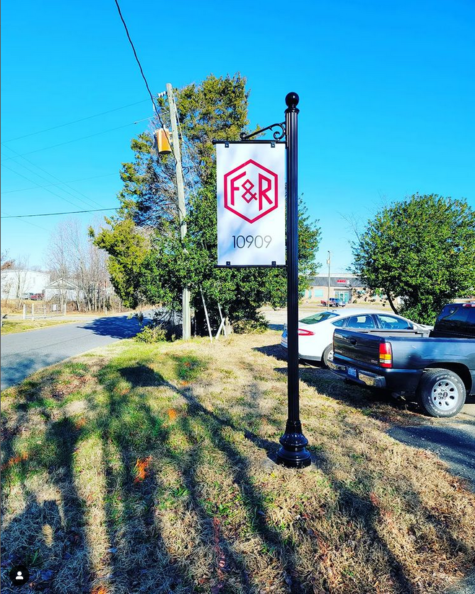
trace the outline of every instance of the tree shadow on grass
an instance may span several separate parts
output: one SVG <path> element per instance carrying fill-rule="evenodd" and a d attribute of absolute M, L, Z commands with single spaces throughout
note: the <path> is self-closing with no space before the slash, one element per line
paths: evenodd
<path fill-rule="evenodd" d="M 128 382 L 129 382 L 132 388 L 143 387 L 155 387 L 159 385 L 167 385 L 167 382 L 158 374 L 154 370 L 147 366 L 139 363 L 138 365 L 121 368 L 119 371 L 120 376 L 124 378 Z"/>
<path fill-rule="evenodd" d="M 392 576 L 395 586 L 402 592 L 418 592 L 417 585 L 412 584 L 400 562 L 391 550 L 390 545 L 377 534 L 376 522 L 380 514 L 377 503 L 377 497 L 373 499 L 341 481 L 338 477 L 338 464 L 332 461 L 332 456 L 321 452 L 318 446 L 314 451 L 318 466 L 323 469 L 331 481 L 334 488 L 338 493 L 343 511 L 350 521 L 354 519 L 364 520 L 366 533 L 370 535 L 376 544 L 386 551 L 391 567 L 393 567 Z M 377 392 L 344 382 L 330 371 L 311 367 L 299 367 L 300 380 L 317 389 L 320 394 L 355 407 L 368 410 L 367 405 L 376 406 L 375 417 L 388 417 L 387 411 L 388 407 L 397 412 L 403 409 L 410 419 L 412 423 L 424 423 L 425 419 L 418 414 L 413 416 L 410 410 L 419 412 L 416 405 L 410 406 L 408 411 L 407 403 L 396 401 L 387 394 L 381 391 Z M 420 485 L 410 483 L 408 498 L 416 508 L 424 512 L 424 521 L 437 534 L 437 538 L 446 545 L 442 547 L 455 557 L 459 551 L 465 551 L 467 559 L 471 554 L 467 547 L 456 535 L 456 530 L 446 521 L 445 516 L 438 517 L 436 513 L 426 505 L 419 494 Z M 279 361 L 286 360 L 279 345 L 270 345 L 256 350 Z M 287 367 L 276 367 L 275 371 L 287 376 Z M 368 474 L 361 482 L 370 484 L 372 478 Z M 465 570 L 470 567 L 465 559 Z M 371 491 L 370 485 L 366 493 Z"/>
<path fill-rule="evenodd" d="M 238 489 L 246 510 L 246 518 L 249 525 L 267 547 L 276 551 L 283 573 L 287 576 L 284 588 L 289 592 L 310 592 L 315 590 L 308 578 L 303 580 L 299 570 L 296 550 L 293 544 L 283 540 L 281 533 L 267 520 L 267 504 L 263 495 L 253 484 L 251 479 L 250 462 L 229 438 L 228 429 L 244 433 L 246 438 L 273 458 L 278 448 L 278 443 L 266 440 L 226 419 L 222 418 L 202 405 L 191 388 L 178 389 L 160 374 L 145 365 L 122 369 L 119 374 L 131 383 L 131 388 L 165 386 L 188 403 L 186 415 L 179 418 L 176 424 L 157 437 L 161 442 L 161 453 L 181 473 L 188 495 L 188 503 L 197 515 L 201 531 L 201 539 L 208 543 L 213 542 L 214 557 L 209 580 L 204 583 L 204 591 L 219 592 L 254 592 L 246 556 L 236 551 L 233 540 L 223 534 L 222 527 L 223 518 L 220 514 L 220 500 L 203 503 L 200 481 L 196 477 L 196 467 L 207 451 L 200 446 L 202 432 L 207 434 L 216 450 L 224 455 L 233 480 Z M 379 537 L 374 525 L 377 510 L 369 498 L 363 497 L 332 476 L 332 487 L 337 493 L 341 511 L 349 521 L 363 522 L 368 538 L 385 552 L 394 587 L 392 591 L 408 594 L 416 591 L 412 585 L 403 568 L 385 541 Z M 178 433 L 189 436 L 193 443 L 191 455 L 183 456 L 175 452 L 172 446 L 173 435 Z M 188 576 L 177 571 L 177 588 L 187 588 L 190 583 Z M 329 475 L 333 472 L 332 461 L 325 460 Z M 116 404 L 110 411 L 111 416 L 117 415 L 119 411 Z M 154 486 L 158 485 L 159 477 L 154 477 Z M 127 397 L 119 406 L 126 406 Z M 125 484 L 122 492 L 128 492 Z M 171 563 L 168 559 L 164 566 Z M 132 477 L 128 477 L 129 486 Z"/>
<path fill-rule="evenodd" d="M 88 412 L 92 414 L 87 423 L 67 418 L 52 422 L 48 409 L 44 411 L 49 422 L 46 431 L 37 442 L 29 442 L 24 454 L 15 457 L 13 445 L 16 434 L 9 435 L 7 450 L 6 472 L 1 476 L 7 489 L 12 478 L 26 500 L 26 508 L 10 522 L 3 535 L 4 558 L 10 563 L 21 562 L 31 569 L 32 590 L 74 594 L 101 591 L 100 586 L 104 584 L 107 592 L 170 592 L 182 580 L 173 569 L 174 563 L 166 561 L 165 547 L 161 546 L 159 534 L 146 535 L 153 522 L 153 499 L 157 486 L 153 473 L 147 473 L 146 480 L 136 481 L 134 471 L 136 459 L 143 453 L 134 443 L 134 433 L 138 426 L 145 430 L 150 429 L 149 440 L 144 442 L 143 447 L 150 447 L 155 440 L 163 437 L 161 423 L 153 417 L 143 402 L 130 414 L 128 392 L 114 391 L 121 377 L 118 373 L 116 378 L 108 379 L 107 403 L 91 404 Z M 25 485 L 26 480 L 45 470 L 49 472 L 50 484 L 59 490 L 63 522 L 59 524 L 49 512 L 51 506 L 38 505 L 35 498 Z M 91 533 L 91 517 L 103 509 L 107 521 L 108 547 L 102 560 L 92 559 L 89 543 L 94 542 L 93 552 L 100 535 Z M 99 444 L 92 456 L 102 457 L 103 467 L 98 463 L 97 472 L 84 467 L 84 460 L 78 459 L 82 446 L 99 435 Z M 103 500 L 91 499 L 84 497 L 84 472 L 92 471 L 87 480 L 97 481 L 105 470 L 105 493 L 98 493 Z M 25 406 L 16 409 L 17 421 L 29 404 L 46 404 L 40 393 L 32 395 L 25 391 Z M 47 550 L 38 535 L 45 527 L 53 526 L 52 544 Z M 161 561 L 162 571 L 156 562 L 153 576 L 148 570 L 158 556 Z M 143 554 L 144 542 L 153 541 L 153 546 Z M 129 371 L 136 378 L 143 376 L 144 368 L 137 371 Z M 18 538 L 22 524 L 28 531 L 24 538 Z M 147 386 L 149 378 L 145 377 L 138 384 Z M 9 581 L 5 574 L 5 591 L 9 591 Z M 82 483 L 80 496 L 77 489 L 78 481 Z M 120 560 L 121 550 L 127 562 Z M 111 572 L 107 576 L 103 570 L 108 568 Z"/>
<path fill-rule="evenodd" d="M 154 415 L 140 394 L 131 398 L 131 391 L 139 388 L 163 385 L 164 381 L 147 366 L 137 365 L 111 371 L 107 366 L 98 374 L 100 382 L 107 386 L 107 400 L 99 414 L 97 425 L 101 435 L 106 479 L 106 497 L 104 509 L 107 520 L 107 534 L 110 547 L 111 586 L 118 592 L 192 592 L 192 583 L 168 554 L 166 544 L 155 524 L 155 495 L 160 489 L 160 478 L 152 467 L 150 455 L 158 443 L 166 443 L 168 439 L 168 430 L 162 419 Z M 123 380 L 127 381 L 128 387 L 124 389 Z"/>
<path fill-rule="evenodd" d="M 264 549 L 274 551 L 268 560 L 278 564 L 280 580 L 276 587 L 288 592 L 336 592 L 325 577 L 320 543 L 312 543 L 315 560 L 311 575 L 304 573 L 299 563 L 299 550 L 294 541 L 285 538 L 269 519 L 269 506 L 264 493 L 254 482 L 254 460 L 242 452 L 240 434 L 256 446 L 256 459 L 262 456 L 258 448 L 273 460 L 279 447 L 279 442 L 266 440 L 247 428 L 248 419 L 256 415 L 255 401 L 262 395 L 257 384 L 253 385 L 254 399 L 249 399 L 240 421 L 210 410 L 201 403 L 199 393 L 189 386 L 178 388 L 153 369 L 151 360 L 149 364 L 107 365 L 95 375 L 105 391 L 90 406 L 91 418 L 84 427 L 68 419 L 52 423 L 46 434 L 46 442 L 55 448 L 55 483 L 61 491 L 66 520 L 64 529 L 87 558 L 87 563 L 67 565 L 59 574 L 63 584 L 55 592 L 88 592 L 102 583 L 110 594 L 148 592 L 152 593 L 233 592 L 261 592 L 264 585 L 253 580 L 250 560 L 240 547 L 243 536 L 230 533 L 227 527 L 231 517 L 223 506 L 227 501 L 224 491 L 218 489 L 216 499 L 206 500 L 203 494 L 203 480 L 197 472 L 203 464 L 219 464 L 220 472 L 232 481 L 244 511 L 244 529 L 259 539 Z M 378 505 L 356 485 L 350 486 L 338 477 L 338 465 L 329 454 L 316 450 L 313 461 L 328 475 L 344 521 L 361 523 L 368 540 L 384 551 L 393 583 L 391 592 L 405 594 L 417 591 L 389 545 L 377 531 Z M 90 480 L 103 480 L 104 490 L 92 504 L 79 497 L 76 487 L 81 471 L 74 459 L 79 446 L 89 438 L 98 440 L 98 472 Z M 183 557 L 174 552 L 174 544 L 161 519 L 160 510 L 165 509 L 178 522 L 181 511 L 177 502 L 182 497 L 183 514 L 194 514 L 197 531 L 187 556 Z M 105 556 L 99 563 L 107 575 L 91 566 L 90 542 L 99 547 L 99 535 L 89 533 L 84 510 L 92 514 L 94 505 L 103 509 L 106 547 Z M 189 378 L 205 364 L 189 356 L 171 357 L 177 367 L 175 377 Z M 165 466 L 170 466 L 185 488 L 170 494 L 170 484 L 165 474 Z M 357 592 L 369 591 L 367 584 L 345 590 Z M 290 480 L 299 474 L 284 470 L 283 478 Z M 179 409 L 166 412 L 168 399 Z M 257 364 L 249 373 L 257 376 L 260 370 Z M 199 557 L 199 550 L 207 550 L 205 557 Z M 159 402 L 155 408 L 150 395 Z M 175 396 L 171 401 L 167 391 Z"/>
<path fill-rule="evenodd" d="M 384 485 L 378 483 L 374 476 L 367 472 L 363 463 L 357 470 L 357 480 L 347 482 L 339 477 L 338 466 L 332 459 L 331 453 L 318 450 L 316 454 L 317 463 L 328 477 L 339 496 L 339 506 L 350 524 L 352 521 L 364 524 L 366 535 L 370 536 L 372 542 L 383 551 L 391 571 L 391 577 L 396 591 L 409 594 L 420 591 L 420 584 L 409 577 L 413 560 L 410 552 L 403 556 L 405 563 L 398 559 L 401 547 L 408 547 L 407 542 L 400 541 L 396 536 L 409 534 L 414 558 L 420 558 L 421 552 L 426 553 L 435 546 L 437 551 L 443 550 L 444 554 L 437 569 L 448 574 L 456 568 L 461 571 L 468 571 L 472 568 L 473 551 L 456 534 L 458 526 L 443 514 L 437 516 L 422 497 L 423 485 L 405 476 L 400 477 L 397 490 L 405 495 L 401 501 L 391 501 L 391 506 L 383 505 L 377 495 L 381 488 L 387 488 L 390 484 Z M 390 537 L 390 526 L 397 522 L 397 511 L 398 504 L 408 508 L 410 515 L 407 519 L 408 525 L 401 524 L 398 532 Z M 389 540 L 396 537 L 397 545 L 394 550 Z M 342 421 L 351 430 L 353 424 Z M 431 583 L 432 570 L 426 576 Z M 434 543 L 434 534 L 437 534 L 437 543 Z M 463 558 L 463 566 L 460 565 L 459 558 Z M 418 514 L 411 518 L 414 513 Z"/>
<path fill-rule="evenodd" d="M 2 593 L 18 592 L 18 586 L 12 586 L 8 573 L 14 565 L 24 565 L 29 571 L 29 584 L 34 584 L 33 589 L 38 586 L 43 589 L 48 588 L 55 573 L 52 569 L 41 569 L 44 565 L 49 563 L 50 559 L 55 558 L 60 550 L 64 548 L 62 542 L 58 544 L 58 536 L 63 534 L 63 524 L 56 500 L 47 500 L 39 503 L 35 495 L 31 493 L 26 494 L 25 506 L 22 512 L 15 516 L 2 533 Z"/>
<path fill-rule="evenodd" d="M 131 384 L 131 388 L 164 386 L 187 402 L 187 415 L 179 418 L 173 429 L 168 429 L 157 437 L 163 447 L 162 453 L 180 472 L 189 495 L 190 506 L 196 512 L 199 523 L 202 527 L 202 541 L 213 542 L 215 566 L 211 568 L 211 577 L 203 591 L 230 592 L 240 591 L 244 593 L 252 591 L 245 556 L 235 551 L 233 543 L 223 536 L 221 525 L 223 518 L 219 512 L 219 501 L 211 502 L 205 507 L 201 495 L 201 486 L 195 475 L 197 461 L 205 455 L 200 446 L 200 434 L 204 433 L 208 435 L 213 446 L 224 455 L 232 475 L 233 482 L 239 489 L 246 510 L 247 522 L 266 544 L 281 551 L 280 560 L 283 569 L 291 578 L 291 592 L 306 592 L 299 580 L 292 548 L 283 542 L 280 534 L 267 523 L 264 514 L 266 503 L 262 496 L 249 479 L 249 462 L 229 440 L 225 433 L 226 429 L 243 432 L 231 422 L 218 416 L 204 407 L 194 395 L 193 390 L 189 388 L 179 389 L 165 380 L 161 374 L 144 365 L 122 368 L 119 374 Z M 190 437 L 194 443 L 191 456 L 182 457 L 175 452 L 171 444 L 173 433 L 180 433 Z M 267 453 L 271 459 L 275 459 L 279 444 L 263 439 L 249 431 L 244 431 L 245 437 Z M 174 357 L 177 368 L 177 375 L 180 375 L 180 365 L 189 363 L 190 357 Z M 117 410 L 110 410 L 111 415 L 116 415 Z"/>
<path fill-rule="evenodd" d="M 18 462 L 12 457 L 6 464 L 7 468 L 2 477 L 6 489 L 12 488 L 12 479 L 16 486 L 21 485 L 20 490 L 26 502 L 25 509 L 11 521 L 3 533 L 2 542 L 7 559 L 21 560 L 27 567 L 31 564 L 33 569 L 30 581 L 34 584 L 32 589 L 43 590 L 52 586 L 55 592 L 70 593 L 89 591 L 92 586 L 89 549 L 82 503 L 75 486 L 73 464 L 73 455 L 81 433 L 70 419 L 63 419 L 56 422 L 51 423 L 42 440 L 33 445 L 22 455 L 18 456 Z M 27 478 L 48 467 L 53 485 L 60 491 L 62 515 L 61 518 L 55 501 L 45 502 L 40 505 L 25 483 Z M 45 547 L 45 542 L 39 536 L 48 525 L 51 529 L 49 551 Z M 21 532 L 20 526 L 29 527 L 26 535 Z M 50 466 L 54 459 L 54 467 Z"/>

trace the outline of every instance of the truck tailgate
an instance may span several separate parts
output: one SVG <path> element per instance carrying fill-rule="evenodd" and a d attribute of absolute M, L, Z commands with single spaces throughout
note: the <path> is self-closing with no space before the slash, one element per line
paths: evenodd
<path fill-rule="evenodd" d="M 383 337 L 370 334 L 371 333 L 361 333 L 339 329 L 335 331 L 333 344 L 334 348 L 334 352 L 343 357 L 372 365 L 378 365 L 379 361 L 379 344 L 385 341 Z"/>

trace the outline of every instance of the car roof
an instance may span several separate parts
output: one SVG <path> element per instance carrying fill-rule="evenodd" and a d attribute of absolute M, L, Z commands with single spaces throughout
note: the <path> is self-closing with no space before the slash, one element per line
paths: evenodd
<path fill-rule="evenodd" d="M 391 311 L 386 311 L 373 308 L 360 308 L 350 308 L 342 310 L 330 310 L 329 312 L 333 314 L 332 318 L 333 317 L 349 317 L 353 315 L 368 314 L 386 314 L 399 317 L 403 317 Z M 310 313 L 307 315 L 302 316 L 302 319 L 324 312 L 329 310 L 324 309 L 326 310 L 320 310 Z"/>

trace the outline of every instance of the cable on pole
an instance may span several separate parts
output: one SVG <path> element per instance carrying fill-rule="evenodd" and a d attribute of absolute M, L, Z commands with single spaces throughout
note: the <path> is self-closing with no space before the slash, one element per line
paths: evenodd
<path fill-rule="evenodd" d="M 162 126 L 164 126 L 157 108 L 152 94 L 147 80 L 143 71 L 143 69 L 139 59 L 134 45 L 129 33 L 126 23 L 124 19 L 119 5 L 118 0 L 114 0 L 119 13 L 119 15 L 124 26 L 129 42 L 131 46 L 142 76 L 151 99 L 153 107 Z"/>

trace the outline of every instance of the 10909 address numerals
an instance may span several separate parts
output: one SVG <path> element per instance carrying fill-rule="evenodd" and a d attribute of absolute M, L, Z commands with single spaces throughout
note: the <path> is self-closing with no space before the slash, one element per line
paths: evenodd
<path fill-rule="evenodd" d="M 234 248 L 242 249 L 246 247 L 249 248 L 254 245 L 257 249 L 264 248 L 268 248 L 272 241 L 272 237 L 268 235 L 264 236 L 264 237 L 259 235 L 255 236 L 249 235 L 247 236 L 239 235 L 237 236 L 232 236 L 233 240 L 233 244 Z"/>

